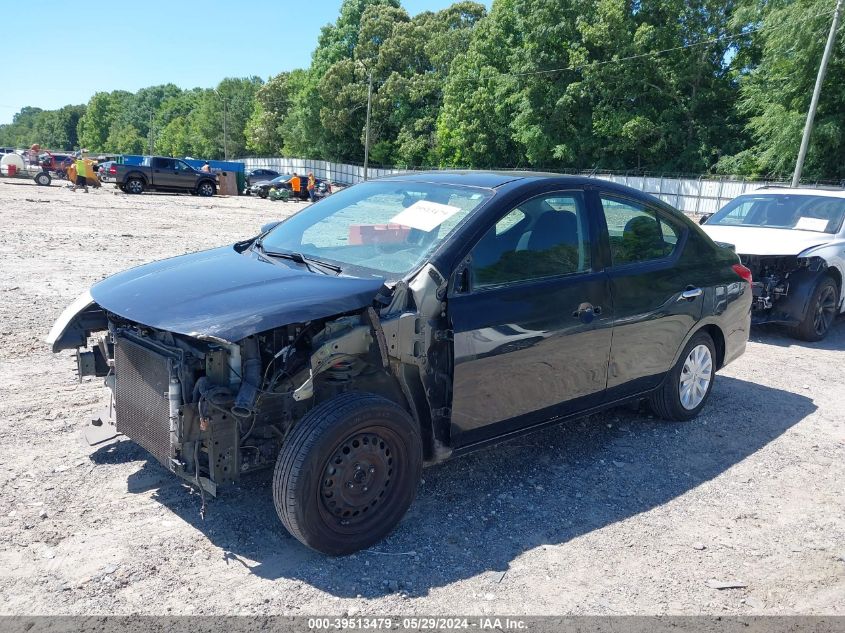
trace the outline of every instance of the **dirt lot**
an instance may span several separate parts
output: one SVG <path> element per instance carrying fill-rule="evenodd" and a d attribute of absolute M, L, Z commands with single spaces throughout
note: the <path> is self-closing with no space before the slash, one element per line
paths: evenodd
<path fill-rule="evenodd" d="M 206 520 L 199 519 L 199 498 L 129 441 L 94 450 L 81 439 L 90 413 L 99 406 L 104 392 L 99 379 L 76 383 L 71 352 L 53 356 L 42 341 L 54 320 L 73 297 L 104 276 L 147 261 L 229 243 L 298 208 L 295 204 L 253 199 L 115 195 L 110 187 L 87 194 L 0 180 L 0 438 L 0 614 L 227 614 L 231 613 L 340 614 L 711 614 L 779 613 L 845 614 L 845 409 L 845 325 L 840 321 L 832 336 L 821 344 L 801 344 L 774 332 L 756 332 L 745 356 L 720 374 L 709 406 L 697 421 L 670 425 L 624 409 L 523 438 L 425 471 L 416 502 L 396 533 L 372 550 L 342 559 L 327 559 L 306 549 L 284 531 L 272 507 L 269 475 L 255 475 L 210 504 Z M 712 581 L 739 582 L 743 588 L 717 590 Z"/>

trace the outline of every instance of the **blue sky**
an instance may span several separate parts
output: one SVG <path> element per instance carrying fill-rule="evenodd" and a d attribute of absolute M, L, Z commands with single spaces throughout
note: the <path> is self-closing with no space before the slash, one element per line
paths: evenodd
<path fill-rule="evenodd" d="M 54 0 L 34 2 L 4 0 L 0 16 L 3 34 L 0 67 L 0 123 L 8 123 L 21 107 L 29 105 L 51 110 L 68 104 L 84 103 L 97 91 L 125 90 L 134 91 L 146 86 L 171 82 L 183 88 L 215 86 L 224 77 L 257 75 L 265 79 L 272 74 L 308 65 L 321 27 L 336 20 L 342 0 L 314 0 L 303 2 L 252 0 L 243 3 L 230 0 L 203 0 L 199 2 L 152 0 L 138 1 L 110 0 L 86 3 L 82 14 L 72 7 L 78 4 Z M 438 10 L 452 4 L 454 0 L 401 0 L 410 15 L 426 10 Z M 296 9 L 295 28 L 286 27 Z M 90 52 L 84 69 L 80 69 L 86 50 Z"/>

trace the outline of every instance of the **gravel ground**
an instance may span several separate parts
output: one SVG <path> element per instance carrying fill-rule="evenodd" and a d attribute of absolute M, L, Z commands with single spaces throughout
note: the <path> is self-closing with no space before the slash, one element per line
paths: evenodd
<path fill-rule="evenodd" d="M 210 505 L 205 521 L 199 518 L 199 498 L 128 440 L 96 449 L 83 442 L 82 431 L 104 395 L 100 379 L 75 382 L 72 352 L 52 355 L 42 340 L 60 311 L 86 287 L 107 275 L 150 260 L 229 243 L 298 208 L 296 204 L 253 199 L 117 194 L 110 186 L 88 194 L 0 179 L 0 380 L 4 391 L 0 406 L 0 614 L 562 614 L 845 614 L 845 414 L 843 410 L 845 327 L 841 321 L 826 342 L 799 344 L 775 331 L 755 331 L 746 355 L 720 373 L 709 405 L 697 421 L 670 425 L 624 408 L 528 436 L 425 471 L 415 504 L 396 532 L 372 550 L 340 559 L 325 558 L 302 547 L 279 524 L 271 502 L 269 473 L 253 475 Z M 717 582 L 737 583 L 741 588 L 717 589 Z"/>

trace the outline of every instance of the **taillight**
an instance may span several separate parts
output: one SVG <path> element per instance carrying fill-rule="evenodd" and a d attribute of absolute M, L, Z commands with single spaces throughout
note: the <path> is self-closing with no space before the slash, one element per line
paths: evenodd
<path fill-rule="evenodd" d="M 732 268 L 737 275 L 741 278 L 746 281 L 750 284 L 752 283 L 752 273 L 750 269 L 741 264 L 733 264 Z"/>
<path fill-rule="evenodd" d="M 112 174 L 116 174 L 117 172 L 116 165 L 111 165 L 109 168 L 109 173 Z"/>

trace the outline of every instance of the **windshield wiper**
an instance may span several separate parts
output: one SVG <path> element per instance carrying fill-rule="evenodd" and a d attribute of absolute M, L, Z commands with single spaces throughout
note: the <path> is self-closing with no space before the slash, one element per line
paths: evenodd
<path fill-rule="evenodd" d="M 265 256 L 270 257 L 288 259 L 304 265 L 313 272 L 314 267 L 321 269 L 323 273 L 327 270 L 339 275 L 342 271 L 341 267 L 303 254 L 299 252 L 289 251 L 267 251 L 260 240 L 256 240 L 254 246 Z"/>

